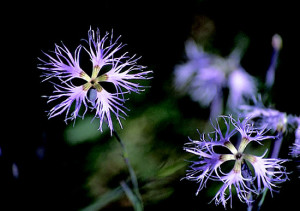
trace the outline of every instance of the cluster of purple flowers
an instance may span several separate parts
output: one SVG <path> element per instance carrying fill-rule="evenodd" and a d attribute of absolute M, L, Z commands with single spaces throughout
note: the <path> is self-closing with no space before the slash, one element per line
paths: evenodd
<path fill-rule="evenodd" d="M 59 100 L 61 101 L 49 111 L 49 119 L 65 112 L 65 121 L 70 120 L 74 120 L 78 117 L 84 117 L 88 109 L 95 110 L 95 118 L 100 118 L 100 125 L 99 129 L 102 131 L 103 122 L 107 122 L 112 133 L 113 129 L 112 113 L 116 118 L 122 128 L 120 119 L 125 115 L 127 109 L 124 105 L 125 101 L 124 95 L 128 93 L 134 92 L 138 93 L 143 90 L 141 85 L 134 80 L 149 79 L 148 75 L 152 71 L 143 71 L 146 67 L 136 64 L 139 58 L 127 56 L 127 52 L 122 54 L 118 54 L 120 50 L 124 47 L 124 44 L 118 42 L 120 37 L 113 41 L 113 33 L 107 33 L 101 37 L 99 28 L 96 32 L 91 29 L 88 32 L 88 40 L 86 40 L 87 46 L 79 45 L 73 55 L 65 45 L 55 45 L 55 49 L 52 55 L 45 53 L 48 60 L 40 60 L 43 62 L 39 67 L 43 72 L 43 76 L 45 80 L 58 79 L 59 83 L 53 81 L 54 87 L 54 95 L 50 96 L 48 102 Z M 80 61 L 82 49 L 88 54 L 92 63 L 92 75 L 87 74 L 87 71 L 82 69 L 80 65 Z M 114 91 L 108 91 L 103 86 L 104 83 L 112 83 L 114 87 Z M 76 86 L 72 81 L 77 78 L 82 79 L 82 84 Z M 74 110 L 70 111 L 73 105 L 75 106 Z"/>
<path fill-rule="evenodd" d="M 193 41 L 187 41 L 186 48 L 187 62 L 176 66 L 174 72 L 174 81 L 176 89 L 190 95 L 193 100 L 198 102 L 203 106 L 211 106 L 211 118 L 217 116 L 224 121 L 227 132 L 223 133 L 217 119 L 217 125 L 213 125 L 214 131 L 208 134 L 202 134 L 199 140 L 190 140 L 183 149 L 188 152 L 198 156 L 199 160 L 193 161 L 187 172 L 186 179 L 200 183 L 196 195 L 205 187 L 208 180 L 217 181 L 223 183 L 213 199 L 216 204 L 223 204 L 224 208 L 229 199 L 232 207 L 232 197 L 234 188 L 239 199 L 250 207 L 262 192 L 268 190 L 272 192 L 277 185 L 288 179 L 286 169 L 282 164 L 288 160 L 279 158 L 279 153 L 284 134 L 292 130 L 295 135 L 295 142 L 290 148 L 290 156 L 299 158 L 300 138 L 300 117 L 290 115 L 272 108 L 264 107 L 258 91 L 257 80 L 243 69 L 240 64 L 242 50 L 237 48 L 226 58 L 211 54 L 204 51 L 202 46 Z M 266 73 L 265 89 L 270 90 L 273 86 L 278 55 L 282 45 L 282 41 L 280 35 L 274 35 L 272 39 L 273 55 L 270 66 Z M 246 147 L 253 142 L 261 144 L 268 139 L 272 142 L 272 149 L 258 156 L 253 152 L 247 152 Z M 222 97 L 224 88 L 228 88 L 229 94 L 224 111 L 232 114 L 221 117 L 222 109 L 217 105 Z M 227 161 L 235 161 L 232 168 L 229 172 L 224 171 Z M 219 153 L 216 149 L 221 147 L 229 150 L 230 154 Z M 249 101 L 254 100 L 255 105 L 249 105 Z M 232 139 L 239 139 L 234 146 Z M 217 107 L 219 111 L 213 111 Z M 255 100 L 258 95 L 259 101 Z M 238 116 L 233 118 L 233 114 Z"/>
<path fill-rule="evenodd" d="M 185 178 L 200 184 L 196 194 L 205 187 L 208 181 L 213 181 L 221 183 L 221 187 L 213 198 L 216 204 L 221 204 L 225 207 L 229 199 L 232 207 L 233 188 L 239 199 L 250 206 L 261 193 L 266 190 L 273 191 L 281 183 L 288 179 L 286 169 L 282 164 L 288 160 L 278 158 L 279 146 L 275 155 L 268 158 L 268 150 L 259 155 L 247 150 L 248 146 L 255 142 L 261 145 L 267 140 L 273 141 L 286 132 L 288 127 L 295 128 L 295 141 L 291 148 L 290 154 L 294 157 L 299 157 L 300 151 L 300 118 L 257 104 L 253 106 L 248 105 L 246 100 L 256 96 L 258 91 L 256 79 L 245 71 L 240 62 L 242 55 L 242 50 L 239 46 L 226 58 L 205 52 L 202 47 L 198 45 L 193 41 L 187 41 L 186 46 L 186 53 L 188 60 L 185 64 L 177 65 L 174 72 L 175 76 L 174 82 L 177 90 L 190 95 L 193 100 L 198 102 L 203 106 L 219 107 L 223 100 L 223 89 L 228 87 L 229 93 L 227 104 L 227 109 L 233 113 L 239 113 L 239 117 L 235 118 L 231 115 L 219 116 L 212 132 L 207 134 L 200 134 L 200 140 L 191 140 L 185 145 L 184 150 L 197 156 L 198 160 L 194 161 L 188 170 Z M 144 71 L 145 67 L 137 64 L 138 59 L 135 55 L 129 57 L 127 52 L 118 54 L 125 44 L 119 43 L 120 36 L 114 40 L 112 34 L 106 33 L 102 38 L 99 29 L 95 32 L 91 28 L 88 32 L 88 40 L 85 40 L 84 45 L 79 45 L 72 54 L 64 44 L 55 46 L 55 50 L 50 54 L 45 53 L 47 60 L 40 59 L 42 63 L 39 67 L 43 72 L 44 80 L 50 80 L 54 87 L 53 95 L 49 96 L 48 102 L 59 101 L 48 113 L 50 119 L 51 118 L 65 113 L 65 121 L 74 120 L 78 117 L 84 118 L 88 110 L 94 111 L 94 118 L 99 118 L 100 122 L 99 130 L 102 130 L 103 122 L 107 123 L 111 133 L 114 131 L 112 114 L 113 114 L 122 128 L 121 119 L 125 115 L 127 109 L 124 105 L 126 100 L 125 95 L 133 92 L 138 93 L 144 90 L 144 86 L 140 85 L 136 80 L 150 79 L 149 74 L 153 71 Z M 91 75 L 80 65 L 82 51 L 86 52 L 92 64 Z M 266 79 L 266 87 L 270 88 L 273 85 L 276 59 L 271 63 Z M 276 58 L 281 46 L 281 40 L 278 36 L 273 39 L 273 46 Z M 217 116 L 222 112 L 220 108 L 216 111 L 212 111 L 211 117 Z M 104 83 L 112 83 L 113 90 L 109 90 L 105 88 Z M 224 120 L 225 131 L 220 127 L 219 120 Z M 232 168 L 228 171 L 226 166 L 230 160 L 233 164 Z M 228 153 L 218 152 L 217 148 L 225 148 Z M 78 78 L 82 83 L 78 85 L 73 82 Z"/>

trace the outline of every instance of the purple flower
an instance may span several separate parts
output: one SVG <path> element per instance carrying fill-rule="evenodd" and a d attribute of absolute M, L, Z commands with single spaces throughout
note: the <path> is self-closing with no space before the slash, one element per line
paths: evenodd
<path fill-rule="evenodd" d="M 261 157 L 245 150 L 250 143 L 255 142 L 261 144 L 262 140 L 273 139 L 276 137 L 266 135 L 265 129 L 256 129 L 249 123 L 249 119 L 245 118 L 243 121 L 237 120 L 230 116 L 222 116 L 226 127 L 226 132 L 223 134 L 218 123 L 214 126 L 215 132 L 201 135 L 200 140 L 191 140 L 183 150 L 199 156 L 199 161 L 193 161 L 189 169 L 185 178 L 199 183 L 199 187 L 196 194 L 205 187 L 208 180 L 218 181 L 223 184 L 213 199 L 217 205 L 222 203 L 225 208 L 229 199 L 232 207 L 232 190 L 235 189 L 237 195 L 240 200 L 248 204 L 252 202 L 250 194 L 258 195 L 266 188 L 273 191 L 277 184 L 283 182 L 287 179 L 287 174 L 282 164 L 287 160 L 271 158 L 265 158 L 266 151 Z M 235 146 L 232 140 L 235 135 L 241 138 L 239 143 Z M 227 161 L 233 161 L 234 164 L 231 170 L 223 170 L 229 167 L 226 165 Z M 226 148 L 229 153 L 221 153 L 217 151 L 217 147 Z M 251 164 L 251 169 L 245 161 Z"/>
<path fill-rule="evenodd" d="M 242 68 L 241 67 L 232 71 L 228 77 L 229 96 L 227 104 L 230 109 L 233 110 L 237 108 L 241 104 L 245 103 L 245 99 L 249 99 L 254 96 L 257 90 L 256 86 L 256 82 L 254 78 L 250 75 Z"/>
<path fill-rule="evenodd" d="M 124 106 L 125 100 L 124 95 L 133 92 L 138 93 L 143 90 L 143 86 L 136 82 L 136 80 L 145 79 L 150 79 L 146 76 L 153 71 L 143 71 L 145 67 L 137 64 L 138 58 L 127 56 L 127 52 L 121 55 L 116 54 L 125 46 L 117 41 L 120 37 L 113 41 L 113 35 L 109 36 L 108 32 L 101 38 L 99 29 L 95 32 L 90 29 L 88 33 L 87 48 L 79 44 L 73 55 L 65 45 L 55 45 L 55 49 L 52 55 L 45 53 L 47 57 L 48 61 L 40 60 L 44 63 L 39 66 L 43 73 L 44 80 L 55 79 L 59 82 L 51 82 L 55 85 L 53 95 L 49 97 L 49 102 L 56 100 L 61 101 L 49 111 L 49 118 L 59 115 L 66 112 L 65 120 L 75 120 L 78 116 L 83 118 L 89 108 L 95 111 L 95 118 L 100 118 L 100 125 L 99 129 L 102 131 L 103 121 L 106 121 L 112 133 L 113 130 L 112 113 L 116 118 L 122 128 L 120 118 L 125 118 L 121 115 L 126 115 L 127 108 Z M 82 69 L 79 62 L 82 49 L 88 54 L 92 63 L 92 74 L 90 75 Z M 103 87 L 104 83 L 109 83 L 113 84 L 114 89 L 109 90 Z M 80 78 L 83 84 L 78 85 L 74 85 L 73 79 Z M 74 104 L 74 110 L 70 111 Z"/>
<path fill-rule="evenodd" d="M 205 107 L 210 106 L 216 98 L 222 97 L 223 88 L 229 88 L 229 96 L 227 104 L 228 108 L 232 110 L 237 108 L 237 107 L 245 102 L 244 100 L 253 97 L 257 91 L 255 78 L 250 75 L 241 67 L 240 62 L 242 54 L 242 50 L 239 45 L 226 59 L 219 56 L 205 52 L 202 47 L 197 45 L 194 41 L 191 40 L 186 43 L 186 48 L 187 62 L 176 66 L 174 70 L 174 80 L 175 88 L 182 93 L 186 93 L 191 96 L 192 100 L 198 102 Z"/>
<path fill-rule="evenodd" d="M 194 101 L 199 102 L 203 106 L 208 107 L 223 86 L 226 80 L 224 71 L 220 67 L 220 63 L 222 66 L 223 59 L 215 55 L 204 52 L 201 46 L 197 46 L 197 44 L 191 40 L 186 43 L 186 55 L 188 56 L 188 60 L 186 63 L 182 64 L 176 66 L 174 72 L 174 78 L 175 88 L 180 91 L 184 93 L 188 93 Z"/>
<path fill-rule="evenodd" d="M 285 132 L 288 124 L 289 122 L 289 117 L 286 113 L 278 111 L 279 110 L 264 107 L 260 101 L 255 103 L 257 104 L 255 105 L 242 105 L 239 107 L 241 111 L 241 115 L 252 119 L 255 120 L 255 126 L 259 128 L 267 128 L 273 130 L 271 131 Z"/>

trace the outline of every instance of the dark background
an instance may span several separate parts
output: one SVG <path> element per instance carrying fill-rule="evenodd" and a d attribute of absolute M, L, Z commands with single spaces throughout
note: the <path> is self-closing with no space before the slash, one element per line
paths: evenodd
<path fill-rule="evenodd" d="M 121 41 L 128 44 L 125 50 L 142 56 L 140 62 L 153 70 L 153 77 L 146 98 L 138 105 L 154 105 L 170 96 L 166 88 L 170 83 L 173 71 L 175 65 L 184 61 L 184 43 L 190 34 L 195 15 L 207 16 L 214 22 L 216 31 L 211 39 L 214 47 L 225 56 L 229 53 L 234 45 L 234 37 L 241 32 L 247 35 L 250 40 L 249 47 L 241 63 L 249 73 L 263 79 L 269 64 L 272 51 L 270 44 L 272 36 L 277 33 L 283 37 L 283 46 L 277 71 L 275 84 L 272 94 L 273 103 L 278 110 L 297 115 L 300 115 L 299 90 L 299 18 L 294 5 L 285 1 L 271 2 L 265 5 L 252 1 L 241 3 L 233 1 L 204 1 L 181 1 L 177 2 L 149 1 L 96 1 L 92 2 L 80 1 L 64 5 L 60 2 L 39 3 L 32 5 L 25 3 L 10 4 L 3 7 L 3 12 L 7 10 L 8 14 L 2 15 L 1 40 L 1 69 L 4 86 L 2 86 L 2 111 L 5 117 L 0 144 L 1 150 L 0 165 L 0 206 L 10 206 L 2 210 L 20 210 L 27 208 L 34 210 L 77 210 L 92 203 L 93 199 L 82 186 L 89 175 L 89 171 L 77 171 L 85 165 L 85 156 L 91 146 L 70 147 L 63 139 L 63 131 L 66 126 L 61 117 L 48 121 L 45 110 L 49 109 L 45 99 L 41 98 L 49 89 L 48 85 L 41 84 L 40 73 L 37 68 L 38 58 L 43 56 L 42 51 L 47 52 L 54 49 L 54 44 L 62 41 L 71 49 L 75 49 L 82 39 L 87 39 L 87 30 L 99 28 L 102 32 L 114 30 L 114 34 L 122 36 Z M 208 200 L 199 202 L 201 197 L 195 197 L 196 185 L 183 181 L 173 181 L 175 191 L 170 197 L 150 206 L 146 207 L 146 211 L 160 208 L 168 210 L 198 210 L 210 208 L 222 210 L 221 205 L 217 207 L 213 204 L 207 205 Z M 283 203 L 286 208 L 293 208 L 297 202 L 295 183 L 288 183 L 279 195 L 275 195 L 273 200 L 267 199 L 265 207 L 275 208 Z M 11 168 L 13 163 L 17 164 L 19 173 L 17 178 L 13 177 Z M 188 116 L 197 111 L 197 106 L 189 108 Z M 168 139 L 176 138 L 169 133 Z M 176 143 L 185 143 L 185 139 Z M 183 205 L 186 209 L 178 209 Z M 189 130 L 195 131 L 196 127 Z"/>

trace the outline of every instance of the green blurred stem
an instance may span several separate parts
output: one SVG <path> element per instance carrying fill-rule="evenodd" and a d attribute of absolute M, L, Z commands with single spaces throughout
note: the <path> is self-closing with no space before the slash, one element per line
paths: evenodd
<path fill-rule="evenodd" d="M 265 199 L 266 195 L 268 191 L 267 187 L 263 192 L 262 195 L 261 199 L 258 204 L 257 211 L 259 211 L 261 207 L 262 206 Z"/>
<path fill-rule="evenodd" d="M 130 188 L 125 181 L 122 181 L 120 184 L 125 193 L 129 199 L 132 203 L 134 207 L 134 210 L 138 211 L 142 211 L 143 210 L 143 206 L 141 202 L 136 195 Z"/>
<path fill-rule="evenodd" d="M 129 198 L 133 204 L 136 211 L 140 211 L 143 210 L 143 204 L 140 192 L 139 193 L 139 188 L 137 178 L 135 173 L 132 167 L 128 158 L 128 153 L 124 144 L 116 131 L 113 130 L 112 132 L 115 137 L 120 144 L 122 149 L 123 155 L 124 160 L 127 167 L 129 171 L 130 176 L 133 187 L 133 193 L 127 185 L 126 183 L 122 183 L 121 181 L 121 185 L 126 194 Z M 134 194 L 137 200 L 131 200 L 133 199 L 132 194 Z"/>
<path fill-rule="evenodd" d="M 123 188 L 120 186 L 113 190 L 109 191 L 108 192 L 104 194 L 96 200 L 93 203 L 86 207 L 80 210 L 81 211 L 97 211 L 103 208 L 109 204 L 110 203 L 117 200 L 122 196 L 123 196 L 124 192 Z"/>

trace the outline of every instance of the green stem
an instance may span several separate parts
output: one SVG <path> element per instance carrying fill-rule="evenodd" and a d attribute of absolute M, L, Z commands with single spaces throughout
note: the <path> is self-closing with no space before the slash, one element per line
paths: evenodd
<path fill-rule="evenodd" d="M 259 211 L 265 199 L 266 195 L 268 191 L 267 187 L 263 192 L 261 199 L 258 204 L 257 211 Z"/>
<path fill-rule="evenodd" d="M 142 204 L 136 195 L 130 188 L 125 181 L 122 181 L 120 184 L 125 193 L 129 199 L 132 203 L 134 207 L 134 210 L 137 211 L 141 211 L 143 210 L 143 206 Z"/>
<path fill-rule="evenodd" d="M 133 203 L 137 203 L 139 204 L 134 204 L 135 210 L 139 211 L 142 210 L 143 210 L 143 204 L 140 192 L 139 193 L 139 188 L 137 178 L 135 173 L 132 167 L 128 158 L 128 154 L 125 146 L 118 134 L 114 129 L 112 132 L 115 137 L 120 144 L 122 149 L 123 155 L 124 160 L 127 167 L 129 171 L 130 176 L 133 187 L 133 190 L 134 194 L 138 200 Z M 126 187 L 122 182 L 121 184 L 123 188 L 126 193 L 130 193 L 128 191 L 127 185 Z"/>

